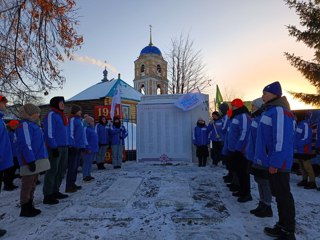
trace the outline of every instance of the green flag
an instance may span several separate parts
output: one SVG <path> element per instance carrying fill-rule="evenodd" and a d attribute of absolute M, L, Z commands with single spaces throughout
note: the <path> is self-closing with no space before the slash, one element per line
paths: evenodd
<path fill-rule="evenodd" d="M 215 103 L 219 110 L 219 107 L 223 101 L 223 99 L 220 91 L 218 85 L 216 85 L 216 94 Z"/>

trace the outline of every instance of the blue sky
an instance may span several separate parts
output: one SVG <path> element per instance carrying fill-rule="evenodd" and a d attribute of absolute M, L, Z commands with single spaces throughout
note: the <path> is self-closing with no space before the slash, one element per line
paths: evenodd
<path fill-rule="evenodd" d="M 286 26 L 290 24 L 299 26 L 299 20 L 294 10 L 285 5 L 284 1 L 278 0 L 270 0 L 266 1 L 258 0 L 229 1 L 203 0 L 164 0 L 158 1 L 148 0 L 77 0 L 80 24 L 77 31 L 84 35 L 84 43 L 81 49 L 75 53 L 76 60 L 62 64 L 63 73 L 67 77 L 67 82 L 62 90 L 50 93 L 49 98 L 55 95 L 63 95 L 68 99 L 88 87 L 102 80 L 103 62 L 108 61 L 109 78 L 116 78 L 119 73 L 128 84 L 133 85 L 134 71 L 134 63 L 143 47 L 149 43 L 149 24 L 153 26 L 153 43 L 161 50 L 164 57 L 171 47 L 171 40 L 182 33 L 189 34 L 190 38 L 194 43 L 194 50 L 201 50 L 203 62 L 206 66 L 207 72 L 219 86 L 223 96 L 239 97 L 245 100 L 251 100 L 261 96 L 261 91 L 266 84 L 275 81 L 280 81 L 284 90 L 311 92 L 315 91 L 296 69 L 290 65 L 283 55 L 285 51 L 301 56 L 308 60 L 312 59 L 313 52 L 302 43 L 296 42 L 294 38 L 289 36 Z M 307 107 L 293 100 L 289 97 L 293 108 Z M 214 95 L 214 86 L 205 90 L 213 101 Z"/>

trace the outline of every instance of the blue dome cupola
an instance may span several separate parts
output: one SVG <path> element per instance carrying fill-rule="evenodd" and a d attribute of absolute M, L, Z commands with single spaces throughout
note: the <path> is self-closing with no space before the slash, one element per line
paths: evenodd
<path fill-rule="evenodd" d="M 141 50 L 140 55 L 151 54 L 162 55 L 160 49 L 155 46 L 154 46 L 152 42 L 152 38 L 151 25 L 150 26 L 150 41 L 149 45 L 145 47 Z"/>

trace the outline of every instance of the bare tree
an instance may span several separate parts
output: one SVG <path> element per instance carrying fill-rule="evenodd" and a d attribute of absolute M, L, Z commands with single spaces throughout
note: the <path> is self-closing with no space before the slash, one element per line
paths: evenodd
<path fill-rule="evenodd" d="M 169 68 L 168 66 L 169 77 L 171 77 L 169 86 L 169 92 L 174 93 L 186 93 L 196 88 L 202 90 L 211 85 L 213 81 L 205 74 L 205 66 L 202 61 L 201 51 L 195 51 L 194 48 L 193 41 L 190 42 L 189 35 L 185 37 L 181 32 L 180 36 L 172 40 L 172 47 L 167 55 Z"/>
<path fill-rule="evenodd" d="M 79 36 L 74 28 L 77 23 L 77 19 L 74 0 L 0 0 L 0 18 L 1 22 L 0 29 L 0 91 L 5 94 L 9 94 L 14 95 L 23 92 L 30 97 L 35 96 L 40 93 L 48 94 L 49 91 L 63 86 L 65 79 L 61 74 L 59 67 L 59 63 L 63 62 L 65 58 L 72 59 L 72 53 L 82 44 L 83 40 L 82 36 Z"/>

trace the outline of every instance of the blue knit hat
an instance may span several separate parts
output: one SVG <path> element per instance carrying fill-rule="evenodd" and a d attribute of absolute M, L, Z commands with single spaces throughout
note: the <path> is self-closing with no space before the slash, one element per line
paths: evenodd
<path fill-rule="evenodd" d="M 277 80 L 276 82 L 274 82 L 266 86 L 263 90 L 263 92 L 268 92 L 273 94 L 279 97 L 283 96 L 282 95 L 282 89 L 280 84 Z"/>

